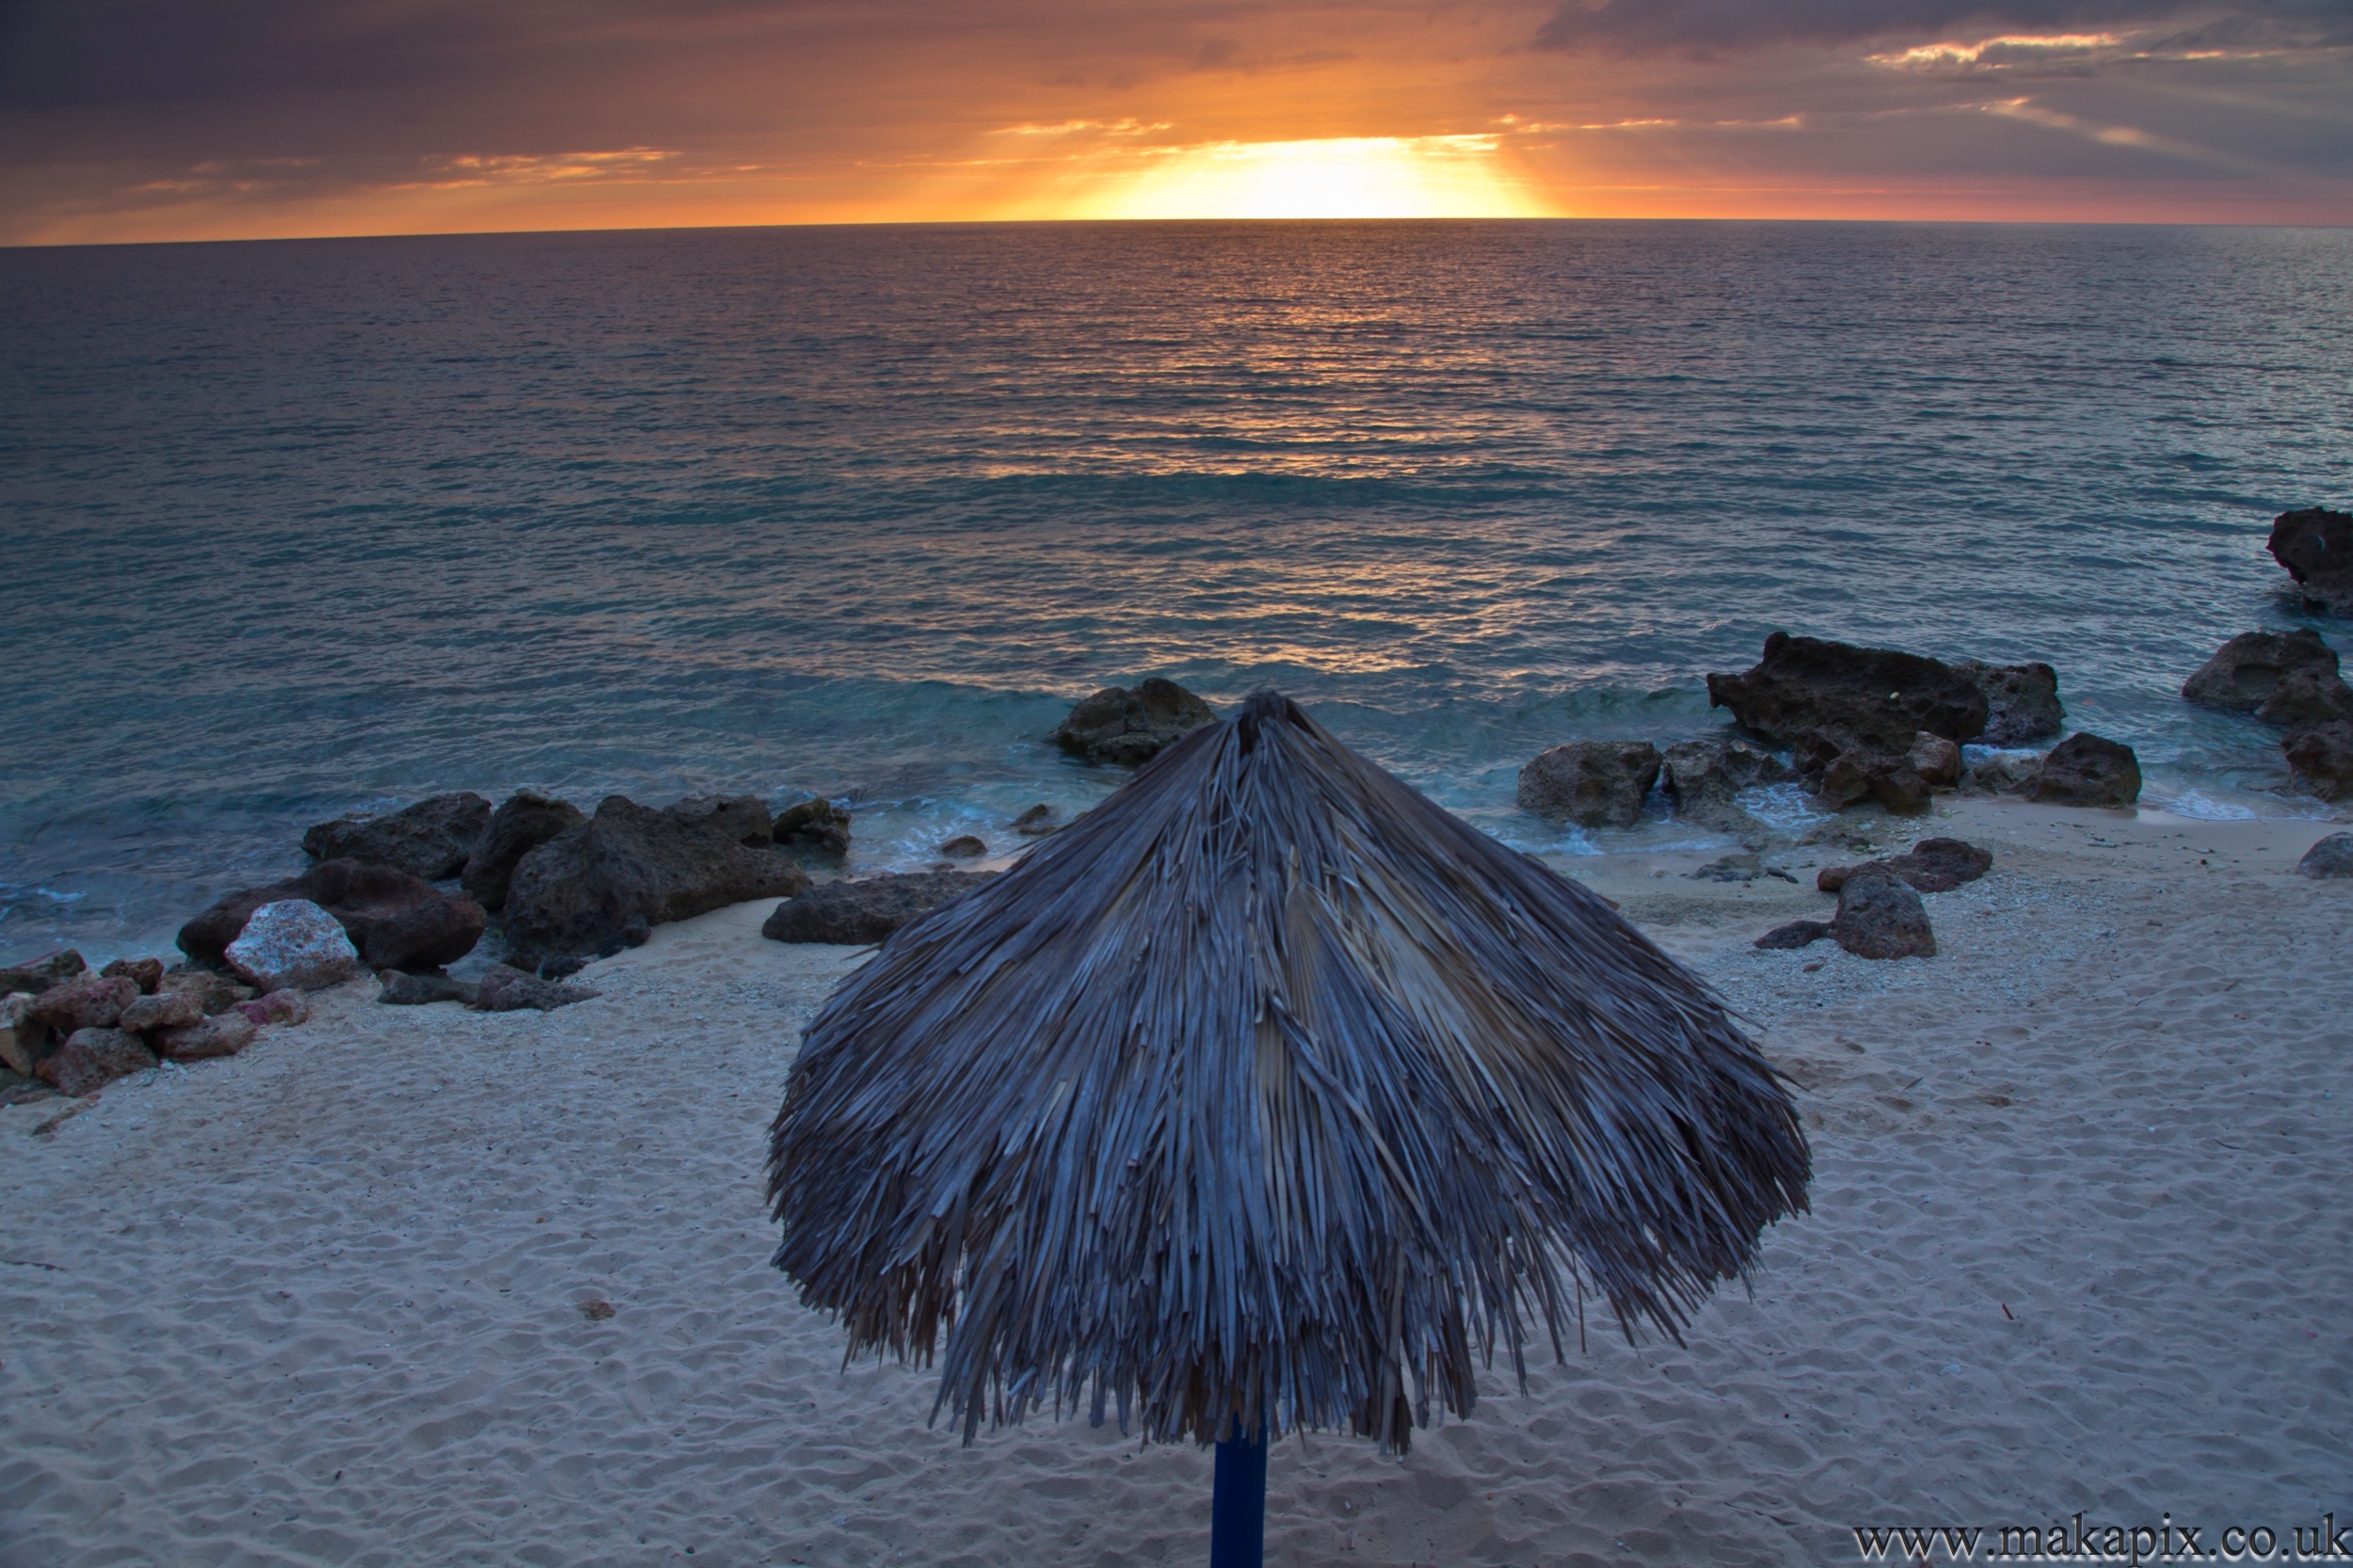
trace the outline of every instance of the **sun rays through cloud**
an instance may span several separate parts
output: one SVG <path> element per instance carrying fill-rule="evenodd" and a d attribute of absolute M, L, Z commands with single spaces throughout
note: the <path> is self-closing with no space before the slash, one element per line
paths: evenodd
<path fill-rule="evenodd" d="M 1278 141 L 1224 141 L 1143 150 L 1093 164 L 1028 204 L 1029 215 L 1118 219 L 1210 219 L 1512 217 L 1551 216 L 1557 209 L 1512 168 L 1497 138 L 1491 136 L 1342 136 Z"/>

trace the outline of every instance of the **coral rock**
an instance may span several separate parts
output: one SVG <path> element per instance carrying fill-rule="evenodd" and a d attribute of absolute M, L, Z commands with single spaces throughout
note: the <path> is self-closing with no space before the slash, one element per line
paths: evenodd
<path fill-rule="evenodd" d="M 255 910 L 237 938 L 229 944 L 224 954 L 235 970 L 265 993 L 288 986 L 317 991 L 336 984 L 360 973 L 360 955 L 332 914 L 318 904 L 299 898 L 269 903 Z"/>
<path fill-rule="evenodd" d="M 301 848 L 316 861 L 345 859 L 388 866 L 423 879 L 435 880 L 457 876 L 491 821 L 491 807 L 486 799 L 470 792 L 438 794 L 392 813 L 373 817 L 351 816 L 313 825 L 302 836 Z"/>
<path fill-rule="evenodd" d="M 1215 713 L 1202 698 L 1170 680 L 1154 676 L 1132 690 L 1116 686 L 1103 689 L 1080 701 L 1048 739 L 1089 762 L 1133 766 L 1141 764 L 1192 732 L 1215 722 Z"/>
<path fill-rule="evenodd" d="M 1664 761 L 1657 747 L 1646 742 L 1578 741 L 1549 748 L 1527 764 L 1519 774 L 1516 799 L 1521 808 L 1550 819 L 1564 820 L 1585 826 L 1631 827 L 1639 821 L 1642 801 L 1659 774 Z"/>

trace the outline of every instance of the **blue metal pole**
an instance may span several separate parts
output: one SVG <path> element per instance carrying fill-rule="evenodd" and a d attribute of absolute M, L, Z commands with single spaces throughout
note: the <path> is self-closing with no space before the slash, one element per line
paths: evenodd
<path fill-rule="evenodd" d="M 1244 1438 L 1239 1416 L 1233 1418 L 1232 1436 L 1216 1443 L 1209 1568 L 1264 1568 L 1264 1512 L 1268 1452 L 1267 1429 L 1263 1419 L 1255 1440 Z"/>

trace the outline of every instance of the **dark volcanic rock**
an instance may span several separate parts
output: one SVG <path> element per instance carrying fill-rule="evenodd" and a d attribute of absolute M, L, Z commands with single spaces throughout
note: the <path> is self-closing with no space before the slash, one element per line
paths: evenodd
<path fill-rule="evenodd" d="M 2336 673 L 2308 667 L 2290 671 L 2281 677 L 2271 696 L 2257 712 L 2258 719 L 2288 729 L 2353 719 L 2353 689 Z"/>
<path fill-rule="evenodd" d="M 1975 660 L 1956 661 L 1952 667 L 1973 680 L 1987 696 L 1989 708 L 1985 728 L 1975 739 L 1990 746 L 2015 747 L 2061 732 L 2065 712 L 2058 696 L 2057 671 L 2048 664 L 2033 663 L 2011 666 L 1993 666 Z"/>
<path fill-rule="evenodd" d="M 514 869 L 530 851 L 587 821 L 585 814 L 568 802 L 529 791 L 520 791 L 500 805 L 462 869 L 462 882 L 468 893 L 490 912 L 504 909 Z"/>
<path fill-rule="evenodd" d="M 1823 769 L 1814 784 L 1817 801 L 1834 809 L 1875 800 L 1894 815 L 1921 815 L 1931 809 L 1929 783 L 1911 765 L 1908 756 L 1883 754 L 1863 747 L 1839 754 Z"/>
<path fill-rule="evenodd" d="M 476 984 L 453 979 L 445 974 L 386 970 L 378 976 L 382 986 L 377 1001 L 392 1005 L 424 1005 L 446 1001 L 455 1001 L 471 1005 L 480 990 Z"/>
<path fill-rule="evenodd" d="M 1841 948 L 1863 958 L 1878 959 L 1935 955 L 1936 948 L 1927 914 L 1917 892 L 1899 876 L 1881 866 L 1865 866 L 1848 879 L 1840 888 L 1838 908 L 1832 923 L 1832 935 Z"/>
<path fill-rule="evenodd" d="M 775 814 L 771 837 L 776 845 L 820 858 L 840 860 L 847 856 L 850 845 L 851 814 L 846 808 L 826 798 L 810 796 L 787 805 Z"/>
<path fill-rule="evenodd" d="M 1911 748 L 1915 734 L 1924 729 L 1958 743 L 1974 739 L 1985 729 L 1989 710 L 1988 695 L 1966 673 L 1936 660 L 1894 650 L 1869 648 L 1776 632 L 1767 639 L 1761 662 L 1744 674 L 1709 674 L 1706 683 L 1712 704 L 1730 709 L 1742 727 L 1774 741 L 1794 745 L 1811 734 L 1829 738 L 1837 752 L 1860 748 L 1900 757 Z"/>
<path fill-rule="evenodd" d="M 2327 836 L 2314 843 L 2300 859 L 2297 868 L 2299 874 L 2315 879 L 2353 878 L 2353 833 L 2342 832 Z"/>
<path fill-rule="evenodd" d="M 1630 827 L 1639 821 L 1642 801 L 1660 772 L 1663 760 L 1657 747 L 1646 742 L 1578 741 L 1547 749 L 1524 767 L 1517 779 L 1517 805 L 1538 815 L 1588 826 Z"/>
<path fill-rule="evenodd" d="M 1832 922 L 1800 920 L 1776 926 L 1756 939 L 1752 946 L 1766 950 L 1793 950 L 1807 946 L 1833 934 Z"/>
<path fill-rule="evenodd" d="M 773 842 L 773 819 L 766 806 L 755 797 L 747 796 L 690 796 L 662 809 L 687 824 L 706 827 L 735 842 L 750 847 L 766 848 Z"/>
<path fill-rule="evenodd" d="M 2325 508 L 2313 507 L 2283 513 L 2275 520 L 2266 548 L 2290 573 L 2307 602 L 2335 615 L 2353 614 L 2353 516 Z"/>
<path fill-rule="evenodd" d="M 797 892 L 808 883 L 808 873 L 785 855 L 744 847 L 716 826 L 641 806 L 616 795 L 602 801 L 594 818 L 533 849 L 515 869 L 505 901 L 505 937 L 508 952 L 520 968 L 555 955 L 589 955 L 616 950 L 654 924 L 681 920 L 735 903 Z"/>
<path fill-rule="evenodd" d="M 484 1012 L 509 1012 L 524 1010 L 550 1011 L 600 996 L 595 989 L 550 981 L 503 964 L 490 968 L 480 983 L 475 996 L 467 1005 Z"/>
<path fill-rule="evenodd" d="M 1919 840 L 1908 854 L 1856 865 L 1826 868 L 1817 874 L 1817 888 L 1823 892 L 1838 892 L 1852 876 L 1870 871 L 1881 871 L 1896 874 L 1920 892 L 1942 892 L 1983 876 L 1993 866 L 1992 853 L 1952 838 L 1933 838 Z"/>
<path fill-rule="evenodd" d="M 2309 669 L 2333 678 L 2338 672 L 2338 655 L 2311 629 L 2298 629 L 2283 633 L 2254 632 L 2233 636 L 2183 684 L 2182 696 L 2199 705 L 2238 712 L 2256 712 L 2274 696 L 2284 676 Z"/>
<path fill-rule="evenodd" d="M 1032 838 L 1049 836 L 1059 829 L 1054 808 L 1045 803 L 1037 803 L 1012 820 L 1009 824 L 1019 836 Z"/>
<path fill-rule="evenodd" d="M 975 835 L 960 835 L 946 841 L 939 846 L 937 854 L 950 858 L 977 858 L 986 856 L 987 850 L 985 842 Z"/>
<path fill-rule="evenodd" d="M 469 792 L 435 795 L 395 812 L 372 818 L 353 816 L 313 825 L 303 836 L 301 848 L 316 861 L 345 859 L 388 866 L 426 880 L 456 877 L 492 818 L 489 802 Z"/>
<path fill-rule="evenodd" d="M 232 892 L 181 929 L 177 943 L 192 961 L 208 966 L 223 963 L 226 950 L 261 905 L 280 901 L 303 900 L 319 904 L 337 919 L 367 968 L 425 968 L 450 964 L 472 950 L 488 923 L 482 908 L 470 898 L 442 893 L 415 876 L 386 865 L 330 859 L 301 875 L 274 885 Z"/>
<path fill-rule="evenodd" d="M 115 1079 L 157 1065 L 157 1058 L 136 1035 L 113 1027 L 88 1027 L 74 1032 L 58 1049 L 42 1059 L 37 1066 L 37 1075 L 67 1095 L 77 1096 L 92 1093 Z"/>
<path fill-rule="evenodd" d="M 1167 680 L 1156 677 L 1144 680 L 1137 688 L 1107 687 L 1080 701 L 1048 739 L 1059 746 L 1094 763 L 1138 765 L 1193 731 L 1216 721 L 1214 712 L 1202 698 Z"/>
<path fill-rule="evenodd" d="M 2051 750 L 2024 789 L 2026 798 L 2039 803 L 2090 807 L 2127 806 L 2137 800 L 2142 781 L 2136 756 L 2129 746 L 2081 731 Z"/>
<path fill-rule="evenodd" d="M 38 994 L 63 981 L 86 972 L 86 962 L 78 952 L 65 949 L 18 966 L 0 968 L 0 996 L 20 993 Z"/>
<path fill-rule="evenodd" d="M 1753 824 L 1754 820 L 1737 805 L 1737 796 L 1742 790 L 1785 782 L 1797 777 L 1795 771 L 1769 753 L 1737 740 L 1712 739 L 1678 743 L 1668 747 L 1661 761 L 1661 779 L 1678 815 L 1709 824 L 1737 829 Z"/>
<path fill-rule="evenodd" d="M 1959 784 L 1962 772 L 1962 759 L 1960 745 L 1946 738 L 1923 731 L 1916 735 L 1913 745 L 1906 755 L 1906 764 L 1932 789 L 1951 788 Z"/>
<path fill-rule="evenodd" d="M 2353 722 L 2336 722 L 2307 727 L 2290 733 L 2281 744 L 2295 781 L 2321 799 L 2334 802 L 2353 798 Z"/>
<path fill-rule="evenodd" d="M 855 882 L 836 882 L 810 888 L 779 905 L 762 926 L 762 936 L 784 942 L 863 945 L 880 942 L 906 924 L 958 899 L 997 873 L 918 872 L 888 874 Z"/>

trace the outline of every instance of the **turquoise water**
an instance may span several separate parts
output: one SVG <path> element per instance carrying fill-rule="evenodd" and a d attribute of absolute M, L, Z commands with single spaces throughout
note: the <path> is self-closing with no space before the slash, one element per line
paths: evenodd
<path fill-rule="evenodd" d="M 305 823 L 441 789 L 551 788 L 576 797 L 804 788 L 856 796 L 859 866 L 921 864 L 938 841 L 1044 800 L 1080 808 L 1117 781 L 1063 761 L 1039 738 L 1093 686 L 1163 672 L 1223 702 L 1272 683 L 1449 806 L 1528 848 L 1606 853 L 1678 830 L 1592 839 L 1544 827 L 1512 808 L 1513 775 L 1536 749 L 1577 735 L 1687 736 L 1711 727 L 1700 676 L 1747 665 L 1773 628 L 1998 660 L 2050 660 L 2074 721 L 2139 748 L 2155 800 L 2203 812 L 2295 812 L 2269 731 L 2180 704 L 2179 680 L 2228 634 L 2298 620 L 2261 544 L 2276 511 L 2353 498 L 2353 231 L 1626 223 L 1342 223 L 734 231 L 309 242 L 0 252 L 0 561 L 9 714 L 0 763 L 0 957 L 72 940 L 93 954 L 148 945 L 223 888 L 296 869 Z"/>

